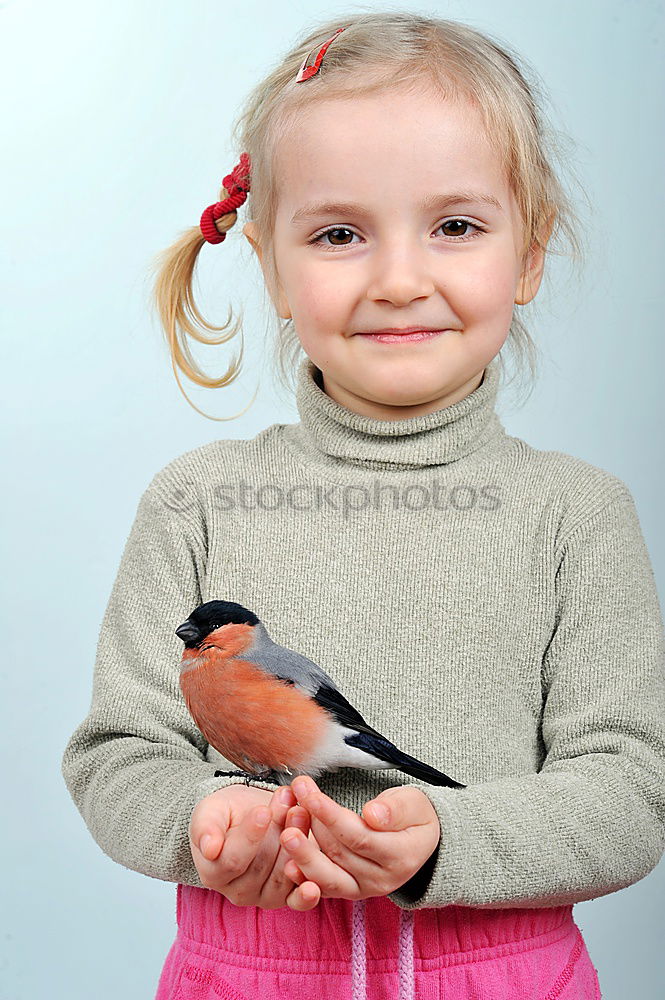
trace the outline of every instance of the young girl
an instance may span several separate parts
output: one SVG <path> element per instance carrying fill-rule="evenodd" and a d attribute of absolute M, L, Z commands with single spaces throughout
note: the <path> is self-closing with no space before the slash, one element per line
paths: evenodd
<path fill-rule="evenodd" d="M 111 857 L 133 870 L 177 883 L 177 936 L 161 973 L 157 999 L 314 997 L 577 998 L 600 997 L 599 981 L 572 913 L 573 905 L 636 883 L 655 867 L 664 848 L 663 626 L 652 570 L 630 490 L 617 476 L 564 453 L 539 450 L 506 433 L 495 411 L 506 342 L 529 355 L 530 339 L 514 308 L 535 299 L 553 231 L 575 242 L 574 217 L 551 164 L 541 112 L 514 56 L 466 24 L 408 13 L 368 13 L 321 25 L 293 49 L 255 90 L 243 115 L 238 164 L 225 179 L 221 199 L 161 257 L 156 294 L 176 366 L 201 385 L 224 385 L 237 377 L 236 361 L 220 380 L 206 379 L 189 354 L 187 335 L 203 339 L 193 320 L 204 322 L 192 299 L 193 269 L 202 246 L 222 242 L 251 190 L 244 233 L 256 252 L 280 325 L 280 350 L 304 350 L 297 371 L 298 423 L 272 425 L 251 440 L 217 440 L 178 457 L 154 476 L 141 498 L 101 628 L 90 713 L 72 736 L 62 758 L 64 779 L 94 838 Z M 236 601 L 258 614 L 274 639 L 320 663 L 363 717 L 402 749 L 466 784 L 464 788 L 431 787 L 400 772 L 343 768 L 281 786 L 229 774 L 229 763 L 206 742 L 187 710 L 178 682 L 182 643 L 173 632 L 197 605 L 212 598 Z"/>

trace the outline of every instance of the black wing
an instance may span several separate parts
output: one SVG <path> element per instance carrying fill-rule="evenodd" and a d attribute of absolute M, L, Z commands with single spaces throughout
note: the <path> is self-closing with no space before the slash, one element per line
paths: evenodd
<path fill-rule="evenodd" d="M 321 685 L 314 696 L 314 700 L 331 714 L 343 726 L 383 738 L 380 733 L 368 725 L 361 715 L 338 690 L 327 685 Z"/>

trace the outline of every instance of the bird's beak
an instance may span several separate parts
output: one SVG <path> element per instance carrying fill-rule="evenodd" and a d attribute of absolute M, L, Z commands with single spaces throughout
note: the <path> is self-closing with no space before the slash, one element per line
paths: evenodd
<path fill-rule="evenodd" d="M 189 621 L 185 621 L 175 630 L 175 634 L 185 642 L 192 641 L 200 641 L 200 630 Z"/>

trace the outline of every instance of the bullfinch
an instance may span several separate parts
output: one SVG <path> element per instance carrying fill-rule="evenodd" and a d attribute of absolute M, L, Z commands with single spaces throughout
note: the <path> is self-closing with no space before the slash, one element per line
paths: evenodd
<path fill-rule="evenodd" d="M 174 632 L 184 643 L 179 682 L 188 710 L 210 745 L 240 768 L 248 779 L 253 776 L 279 784 L 289 784 L 295 775 L 304 774 L 316 779 L 322 772 L 347 767 L 366 769 L 394 768 L 430 784 L 459 788 L 467 787 L 440 771 L 399 750 L 394 744 L 366 723 L 358 711 L 344 697 L 328 674 L 310 659 L 273 641 L 257 615 L 236 602 L 213 600 L 199 605 Z M 218 775 L 239 772 L 214 772 Z"/>

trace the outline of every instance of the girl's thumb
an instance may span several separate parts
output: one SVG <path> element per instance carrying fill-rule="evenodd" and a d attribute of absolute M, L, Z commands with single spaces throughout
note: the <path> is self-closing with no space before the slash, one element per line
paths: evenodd
<path fill-rule="evenodd" d="M 379 829 L 384 829 L 390 827 L 391 823 L 394 819 L 394 810 L 390 807 L 389 799 L 401 789 L 392 787 L 383 791 L 366 805 L 363 813 L 370 821 L 372 825 Z"/>

